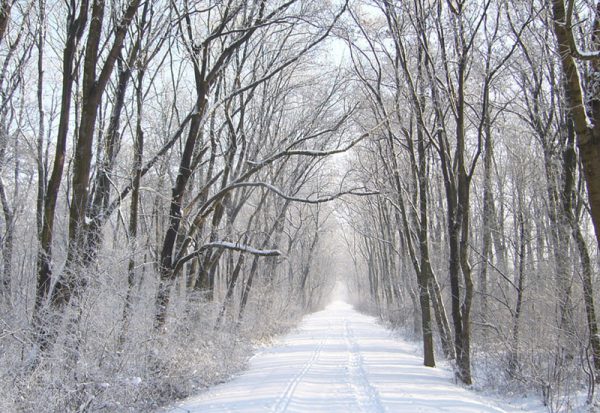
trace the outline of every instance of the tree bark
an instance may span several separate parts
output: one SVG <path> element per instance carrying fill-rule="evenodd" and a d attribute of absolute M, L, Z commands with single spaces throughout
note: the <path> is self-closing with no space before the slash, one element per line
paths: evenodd
<path fill-rule="evenodd" d="M 552 0 L 553 26 L 558 45 L 558 54 L 561 60 L 562 70 L 566 80 L 565 87 L 570 116 L 573 121 L 577 139 L 577 145 L 580 155 L 587 188 L 589 204 L 598 247 L 600 248 L 600 96 L 587 96 L 587 101 L 591 101 L 591 113 L 589 118 L 586 112 L 586 98 L 582 90 L 580 72 L 574 55 L 576 51 L 571 48 L 573 36 L 573 28 L 567 26 L 567 18 L 564 0 Z M 592 43 L 597 51 L 600 41 L 600 1 L 596 5 Z M 590 78 L 597 84 L 600 73 L 600 59 L 596 58 L 592 62 Z"/>
<path fill-rule="evenodd" d="M 60 111 L 56 142 L 54 161 L 50 178 L 44 193 L 42 221 L 42 227 L 39 239 L 40 244 L 37 261 L 37 279 L 33 318 L 34 327 L 37 332 L 36 340 L 42 349 L 46 348 L 49 343 L 48 331 L 44 331 L 42 316 L 42 310 L 45 304 L 46 300 L 50 298 L 52 271 L 52 245 L 54 233 L 54 222 L 56 209 L 63 172 L 66 150 L 66 143 L 70 118 L 74 77 L 76 68 L 75 59 L 78 46 L 87 24 L 89 0 L 82 0 L 77 18 L 74 14 L 67 15 L 67 37 L 62 59 L 63 68 Z M 45 178 L 39 175 L 38 180 Z"/>

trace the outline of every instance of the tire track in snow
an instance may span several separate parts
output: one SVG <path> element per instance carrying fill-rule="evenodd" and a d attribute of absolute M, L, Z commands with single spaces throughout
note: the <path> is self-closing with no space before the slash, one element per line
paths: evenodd
<path fill-rule="evenodd" d="M 363 364 L 363 358 L 360 352 L 360 348 L 356 342 L 352 328 L 350 327 L 350 323 L 346 318 L 344 336 L 348 350 L 348 361 L 347 369 L 349 377 L 348 383 L 352 390 L 355 399 L 361 412 L 378 413 L 383 413 L 385 410 L 381 403 L 378 392 L 370 383 L 366 375 Z"/>
<path fill-rule="evenodd" d="M 323 348 L 329 339 L 327 338 L 320 342 L 316 349 L 314 350 L 310 359 L 306 363 L 300 372 L 289 382 L 284 391 L 278 398 L 274 405 L 270 410 L 274 413 L 282 413 L 286 411 L 291 401 L 297 387 L 318 359 Z"/>

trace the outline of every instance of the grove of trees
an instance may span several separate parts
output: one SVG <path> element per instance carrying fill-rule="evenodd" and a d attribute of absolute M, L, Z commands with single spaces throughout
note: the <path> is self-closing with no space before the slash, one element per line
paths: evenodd
<path fill-rule="evenodd" d="M 223 379 L 243 365 L 251 347 L 290 327 L 304 314 L 325 305 L 334 286 L 339 249 L 347 250 L 354 264 L 353 273 L 341 272 L 356 304 L 422 339 L 424 365 L 433 367 L 440 358 L 452 363 L 459 381 L 535 390 L 551 410 L 569 409 L 572 395 L 583 388 L 591 404 L 600 374 L 600 338 L 596 313 L 600 235 L 600 4 L 590 0 L 337 0 L 0 0 L 0 411 L 146 411 Z"/>
<path fill-rule="evenodd" d="M 572 409 L 577 390 L 587 389 L 589 403 L 594 401 L 595 384 L 600 380 L 600 342 L 596 312 L 598 272 L 598 200 L 600 139 L 597 97 L 600 37 L 600 3 L 589 1 L 420 1 L 394 2 L 374 0 L 349 8 L 346 32 L 340 35 L 347 45 L 355 93 L 361 97 L 361 126 L 383 125 L 359 150 L 349 166 L 357 182 L 380 192 L 380 196 L 346 203 L 347 246 L 353 252 L 359 275 L 354 282 L 355 298 L 394 324 L 408 326 L 423 343 L 424 365 L 434 366 L 438 357 L 452 362 L 458 381 L 486 383 L 505 390 L 527 383 L 551 410 Z M 365 289 L 371 299 L 358 298 Z"/>

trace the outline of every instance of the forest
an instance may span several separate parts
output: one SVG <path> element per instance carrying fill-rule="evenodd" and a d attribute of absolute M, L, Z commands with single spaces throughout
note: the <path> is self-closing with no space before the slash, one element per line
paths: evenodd
<path fill-rule="evenodd" d="M 600 0 L 0 0 L 0 411 L 151 411 L 223 380 L 243 368 L 252 352 L 329 302 L 336 285 L 344 285 L 352 305 L 420 343 L 424 365 L 451 364 L 458 382 L 506 393 L 532 393 L 551 411 L 571 411 L 579 393 L 593 407 L 600 382 L 600 336 L 596 311 L 600 265 Z"/>

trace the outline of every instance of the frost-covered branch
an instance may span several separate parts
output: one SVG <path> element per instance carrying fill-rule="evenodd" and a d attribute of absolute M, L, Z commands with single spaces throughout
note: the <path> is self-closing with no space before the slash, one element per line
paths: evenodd
<path fill-rule="evenodd" d="M 265 187 L 269 184 L 251 183 L 247 180 L 263 168 L 272 164 L 278 160 L 286 157 L 297 156 L 325 157 L 346 152 L 371 135 L 375 131 L 381 127 L 389 118 L 386 118 L 370 130 L 362 134 L 348 144 L 344 147 L 330 150 L 283 150 L 262 161 L 251 163 L 252 167 L 237 179 L 219 191 L 206 201 L 197 214 L 200 215 L 207 211 L 217 201 L 222 198 L 230 191 L 238 187 L 245 186 L 261 186 Z M 373 195 L 376 193 L 364 193 L 363 195 Z M 361 195 L 360 193 L 354 193 L 354 195 Z"/>
<path fill-rule="evenodd" d="M 289 201 L 310 204 L 318 204 L 332 201 L 345 195 L 364 196 L 378 195 L 380 191 L 357 191 L 357 188 L 344 191 L 314 199 L 291 196 L 287 195 L 273 185 L 263 182 L 240 182 L 228 186 L 226 189 L 229 191 L 237 188 L 246 187 L 261 187 L 266 189 Z"/>
<path fill-rule="evenodd" d="M 182 121 L 173 135 L 162 147 L 142 168 L 140 174 L 142 178 L 167 151 L 171 149 L 180 138 L 195 113 L 194 111 L 190 111 Z M 107 208 L 105 214 L 99 219 L 102 219 L 101 226 L 121 204 L 124 199 L 129 195 L 133 188 L 133 183 L 131 182 L 126 186 Z"/>
<path fill-rule="evenodd" d="M 371 135 L 372 132 L 380 127 L 384 123 L 382 122 L 375 126 L 372 130 L 361 135 L 344 147 L 330 150 L 312 150 L 308 149 L 304 150 L 297 150 L 287 149 L 272 156 L 262 161 L 249 162 L 254 166 L 249 172 L 269 165 L 282 157 L 291 156 L 306 156 L 323 157 L 346 152 L 351 149 L 363 140 Z M 295 143 L 289 146 L 292 147 L 296 145 Z"/>
<path fill-rule="evenodd" d="M 265 76 L 237 90 L 228 97 L 230 98 L 253 88 L 262 83 L 270 79 L 297 61 L 318 45 L 329 36 L 336 23 L 345 12 L 348 6 L 348 0 L 346 0 L 340 10 L 335 16 L 332 22 L 321 36 L 303 48 L 296 56 L 280 65 Z"/>
<path fill-rule="evenodd" d="M 251 254 L 256 256 L 269 257 L 281 256 L 283 254 L 278 250 L 265 250 L 257 249 L 247 245 L 225 241 L 217 241 L 215 242 L 211 242 L 203 245 L 199 248 L 178 260 L 174 270 L 174 274 L 177 274 L 185 263 L 199 255 L 206 250 L 216 248 L 232 250 Z"/>
<path fill-rule="evenodd" d="M 578 59 L 587 61 L 600 59 L 600 51 L 580 51 L 575 40 L 573 32 L 572 19 L 574 11 L 574 0 L 569 0 L 567 3 L 567 7 L 565 19 L 565 22 L 556 22 L 556 24 L 562 25 L 563 23 L 565 28 L 568 35 L 568 41 L 572 56 Z"/>

